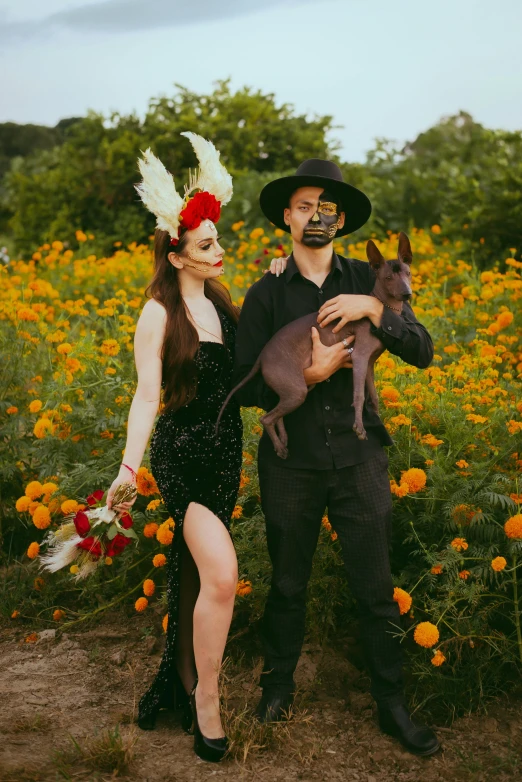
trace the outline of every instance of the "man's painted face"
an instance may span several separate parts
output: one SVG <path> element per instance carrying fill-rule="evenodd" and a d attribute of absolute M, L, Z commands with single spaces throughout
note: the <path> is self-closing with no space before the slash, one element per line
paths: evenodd
<path fill-rule="evenodd" d="M 340 211 L 338 199 L 326 190 L 320 194 L 317 207 L 313 212 L 304 228 L 303 233 L 302 243 L 307 246 L 314 247 L 321 247 L 331 242 L 335 236 L 339 227 Z"/>

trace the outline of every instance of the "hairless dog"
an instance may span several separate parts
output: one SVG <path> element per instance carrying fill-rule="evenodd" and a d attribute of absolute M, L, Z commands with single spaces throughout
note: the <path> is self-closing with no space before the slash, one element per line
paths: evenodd
<path fill-rule="evenodd" d="M 352 354 L 355 419 L 353 428 L 359 439 L 367 439 L 362 417 L 366 386 L 371 405 L 378 411 L 378 399 L 374 381 L 374 363 L 385 349 L 380 340 L 370 332 L 371 322 L 367 317 L 347 324 L 336 333 L 331 332 L 338 320 L 322 328 L 318 327 L 317 316 L 317 312 L 295 320 L 280 329 L 264 347 L 252 369 L 242 381 L 231 390 L 219 414 L 216 425 L 216 433 L 224 409 L 233 395 L 261 370 L 265 382 L 279 397 L 279 403 L 260 419 L 272 441 L 276 454 L 284 460 L 288 455 L 288 439 L 284 424 L 283 417 L 298 408 L 304 401 L 308 393 L 314 386 L 307 387 L 303 372 L 312 362 L 312 350 L 311 327 L 317 327 L 322 343 L 327 346 L 340 342 L 348 336 L 355 335 Z M 372 240 L 368 240 L 366 251 L 368 260 L 376 276 L 375 285 L 372 292 L 384 305 L 399 313 L 403 310 L 401 304 L 412 296 L 410 266 L 413 259 L 409 238 L 402 231 L 399 235 L 398 255 L 397 260 L 386 261 Z"/>

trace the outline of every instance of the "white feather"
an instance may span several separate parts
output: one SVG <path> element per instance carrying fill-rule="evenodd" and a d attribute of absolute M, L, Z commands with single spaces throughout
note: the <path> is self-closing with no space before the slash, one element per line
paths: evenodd
<path fill-rule="evenodd" d="M 143 158 L 138 160 L 138 164 L 143 181 L 135 187 L 144 204 L 157 218 L 157 227 L 162 230 L 167 231 L 172 238 L 178 238 L 179 222 L 179 216 L 183 206 L 183 198 L 178 194 L 173 177 L 166 169 L 162 162 L 153 154 L 149 147 L 143 154 Z"/>
<path fill-rule="evenodd" d="M 79 535 L 75 535 L 66 540 L 59 540 L 55 539 L 49 541 L 49 548 L 46 554 L 40 556 L 40 568 L 48 571 L 52 573 L 71 564 L 80 555 L 81 551 L 75 545 L 83 539 Z"/>
<path fill-rule="evenodd" d="M 222 205 L 226 205 L 232 198 L 233 191 L 232 178 L 220 160 L 220 154 L 213 143 L 192 132 L 184 132 L 180 135 L 187 137 L 195 150 L 200 165 L 197 179 L 190 189 L 197 189 L 211 193 Z"/>

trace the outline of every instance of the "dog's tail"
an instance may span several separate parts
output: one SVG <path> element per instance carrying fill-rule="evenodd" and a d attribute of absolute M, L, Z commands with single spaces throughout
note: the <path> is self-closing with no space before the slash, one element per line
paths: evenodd
<path fill-rule="evenodd" d="M 241 388 L 255 376 L 259 370 L 261 365 L 261 357 L 259 356 L 251 370 L 230 392 L 227 397 L 223 404 L 218 416 L 215 426 L 215 434 L 217 435 L 220 422 L 223 413 L 227 405 L 235 393 Z"/>

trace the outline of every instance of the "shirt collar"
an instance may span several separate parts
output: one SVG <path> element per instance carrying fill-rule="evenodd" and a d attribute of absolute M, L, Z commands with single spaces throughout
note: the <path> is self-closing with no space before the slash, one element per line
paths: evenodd
<path fill-rule="evenodd" d="M 287 285 L 295 275 L 300 273 L 294 258 L 293 251 L 289 256 L 286 268 L 285 278 Z M 332 263 L 331 272 L 335 272 L 337 270 L 342 273 L 342 267 L 339 258 L 335 252 L 333 252 L 332 257 Z"/>

